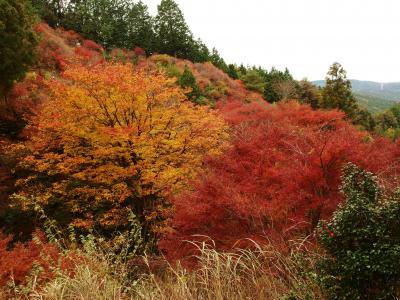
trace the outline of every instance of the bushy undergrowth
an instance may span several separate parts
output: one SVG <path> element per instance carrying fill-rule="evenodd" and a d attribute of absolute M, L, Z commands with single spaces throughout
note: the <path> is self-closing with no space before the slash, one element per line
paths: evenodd
<path fill-rule="evenodd" d="M 180 299 L 222 299 L 325 299 L 318 285 L 313 271 L 314 255 L 309 252 L 300 251 L 300 247 L 304 250 L 304 244 L 298 243 L 292 252 L 283 254 L 271 245 L 265 246 L 255 245 L 255 249 L 229 253 L 220 253 L 204 244 L 198 245 L 199 249 L 198 264 L 194 270 L 188 270 L 179 265 L 173 267 L 163 260 L 156 260 L 150 257 L 136 258 L 134 268 L 131 261 L 116 260 L 109 251 L 96 248 L 87 248 L 83 254 L 85 258 L 76 265 L 72 276 L 66 273 L 60 273 L 59 276 L 40 287 L 33 289 L 30 293 L 32 299 Z"/>
<path fill-rule="evenodd" d="M 327 255 L 320 263 L 321 271 L 320 278 L 332 299 L 393 299 L 396 295 L 396 290 L 400 282 L 400 190 L 388 197 L 383 195 L 383 191 L 374 175 L 359 168 L 352 164 L 348 164 L 344 170 L 342 190 L 346 200 L 337 210 L 329 223 L 322 222 L 319 227 L 319 241 L 327 251 Z"/>
<path fill-rule="evenodd" d="M 68 239 L 56 238 L 57 232 L 54 225 L 48 226 L 46 233 L 54 244 L 48 244 L 42 239 L 40 249 L 32 242 L 24 246 L 19 244 L 11 251 L 3 244 L 0 266 L 8 280 L 0 295 L 12 295 L 17 299 L 188 299 L 283 299 L 287 300 L 302 299 L 306 300 L 317 299 L 399 299 L 400 267 L 399 222 L 400 208 L 399 193 L 388 196 L 373 175 L 349 163 L 344 169 L 342 189 L 345 199 L 329 222 L 320 222 L 317 232 L 317 244 L 312 238 L 285 242 L 283 247 L 274 241 L 260 244 L 248 239 L 246 249 L 233 248 L 222 252 L 211 239 L 204 242 L 189 242 L 197 249 L 196 254 L 181 261 L 169 262 L 161 256 L 154 256 L 144 244 L 136 223 L 132 222 L 132 231 L 115 238 L 122 242 L 113 247 L 102 238 L 91 234 L 77 238 L 72 234 Z M 19 267 L 25 260 L 31 265 L 26 269 Z M 14 276 L 17 266 L 22 270 L 18 278 Z M 59 263 L 68 258 L 68 268 Z M 51 265 L 43 257 L 54 257 Z"/>
<path fill-rule="evenodd" d="M 56 223 L 39 211 L 39 215 L 46 220 L 44 228 L 47 238 L 42 234 L 27 244 L 17 244 L 14 248 L 9 244 L 10 238 L 1 243 L 0 274 L 3 281 L 0 290 L 0 299 L 167 299 L 324 299 L 316 279 L 315 262 L 319 255 L 311 243 L 305 240 L 290 242 L 284 251 L 271 244 L 259 245 L 249 239 L 254 246 L 250 249 L 232 249 L 228 252 L 220 252 L 216 250 L 214 242 L 210 240 L 206 243 L 197 243 L 192 245 L 198 248 L 198 255 L 194 256 L 190 266 L 186 267 L 177 262 L 173 265 L 161 256 L 154 256 L 153 252 L 145 245 L 137 223 L 133 219 L 130 232 L 114 233 L 120 242 L 112 245 L 103 238 L 93 233 L 83 236 L 78 236 L 71 230 L 70 236 L 65 236 Z M 14 276 L 15 271 L 18 277 Z"/>
<path fill-rule="evenodd" d="M 42 285 L 56 277 L 58 273 L 62 272 L 71 276 L 74 269 L 74 260 L 78 257 L 73 257 L 72 252 L 65 253 L 61 253 L 60 249 L 56 244 L 47 242 L 45 235 L 41 232 L 36 232 L 33 236 L 32 240 L 26 243 L 12 243 L 12 237 L 8 236 L 0 235 L 0 299 L 8 299 L 18 295 L 26 294 L 37 286 Z"/>

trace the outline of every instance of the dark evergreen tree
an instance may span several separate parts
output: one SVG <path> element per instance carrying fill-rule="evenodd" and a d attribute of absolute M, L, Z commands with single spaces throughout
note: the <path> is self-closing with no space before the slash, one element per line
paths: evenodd
<path fill-rule="evenodd" d="M 181 87 L 190 89 L 190 91 L 186 94 L 189 100 L 193 102 L 197 103 L 199 98 L 201 97 L 201 92 L 199 87 L 193 74 L 186 64 L 184 70 L 184 71 L 180 77 L 178 78 L 177 82 Z"/>
<path fill-rule="evenodd" d="M 277 91 L 277 87 L 280 82 L 287 81 L 293 81 L 293 78 L 288 69 L 286 68 L 284 72 L 278 70 L 273 67 L 270 72 L 266 71 L 263 72 L 265 82 L 264 99 L 271 103 L 281 100 L 281 96 Z"/>
<path fill-rule="evenodd" d="M 210 56 L 209 61 L 215 65 L 215 66 L 223 71 L 228 74 L 229 70 L 228 71 L 228 66 L 224 60 L 220 55 L 217 49 L 215 48 L 213 48 Z"/>
<path fill-rule="evenodd" d="M 77 1 L 75 0 L 70 3 L 67 10 L 65 19 L 63 26 L 69 29 L 72 29 L 82 34 L 85 38 L 93 40 L 99 43 L 109 49 L 115 47 L 124 47 L 128 44 L 128 32 L 129 34 L 127 13 L 131 8 L 131 4 L 125 0 L 95 0 Z"/>
<path fill-rule="evenodd" d="M 6 102 L 8 91 L 13 87 L 14 82 L 23 78 L 30 65 L 34 63 L 35 59 L 34 51 L 37 41 L 33 28 L 35 20 L 30 4 L 25 0 L 0 0 L 0 91 Z"/>
<path fill-rule="evenodd" d="M 326 82 L 324 87 L 322 91 L 322 99 L 321 104 L 322 108 L 333 109 L 339 109 L 346 113 L 350 118 L 354 118 L 356 114 L 358 107 L 356 99 L 352 93 L 352 88 L 350 80 L 348 80 L 346 76 L 346 72 L 343 68 L 339 63 L 334 63 L 330 68 L 326 78 Z"/>
<path fill-rule="evenodd" d="M 168 54 L 177 57 L 186 58 L 190 58 L 195 44 L 191 31 L 186 23 L 182 12 L 175 1 L 171 0 L 162 0 L 158 8 L 158 14 L 155 19 L 155 29 L 157 41 L 156 52 Z"/>
<path fill-rule="evenodd" d="M 241 64 L 238 69 L 239 70 L 239 74 L 242 75 L 243 75 L 247 72 L 247 68 L 242 64 Z"/>
<path fill-rule="evenodd" d="M 192 53 L 190 55 L 190 59 L 194 62 L 200 62 L 200 63 L 208 61 L 210 58 L 210 52 L 208 48 L 201 40 L 201 39 L 196 40 L 198 41 L 194 41 L 192 49 Z"/>
<path fill-rule="evenodd" d="M 63 25 L 64 17 L 65 12 L 68 2 L 64 0 L 31 0 L 32 5 L 36 10 L 40 18 L 51 26 L 55 27 Z M 71 0 L 72 3 L 75 0 Z"/>
<path fill-rule="evenodd" d="M 129 9 L 127 13 L 127 26 L 128 30 L 127 34 L 127 38 L 125 46 L 127 48 L 131 48 L 137 46 L 144 49 L 148 54 L 152 53 L 154 51 L 156 42 L 152 17 L 148 14 L 148 8 L 141 0 L 137 3 L 132 5 Z"/>
<path fill-rule="evenodd" d="M 236 66 L 233 64 L 229 64 L 228 67 L 227 74 L 233 79 L 238 79 L 239 77 Z"/>
<path fill-rule="evenodd" d="M 265 82 L 262 76 L 258 70 L 253 68 L 254 69 L 249 70 L 243 75 L 240 78 L 248 89 L 254 91 L 258 92 L 262 94 L 264 92 L 265 86 Z"/>
<path fill-rule="evenodd" d="M 0 135 L 4 135 L 10 138 L 16 138 L 25 125 L 25 121 L 23 120 L 21 115 L 16 112 L 15 106 L 10 103 L 8 98 L 9 94 L 12 89 L 15 82 L 23 79 L 30 66 L 35 62 L 35 48 L 37 44 L 37 39 L 33 29 L 36 20 L 29 2 L 25 0 L 0 0 L 0 102 L 3 102 L 2 109 L 2 113 L 0 116 Z"/>

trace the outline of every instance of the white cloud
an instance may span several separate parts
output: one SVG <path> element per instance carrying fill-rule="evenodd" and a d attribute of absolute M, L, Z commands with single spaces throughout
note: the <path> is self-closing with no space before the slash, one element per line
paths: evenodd
<path fill-rule="evenodd" d="M 248 0 L 244 1 L 232 0 L 176 0 L 185 15 L 186 20 L 196 37 L 200 37 L 210 47 L 215 46 L 228 63 L 239 63 L 260 65 L 267 68 L 274 66 L 281 68 L 287 67 L 297 79 L 306 77 L 312 80 L 324 78 L 330 64 L 336 61 L 340 62 L 348 72 L 348 77 L 364 80 L 371 80 L 383 82 L 400 81 L 400 1 L 396 0 Z M 151 14 L 155 14 L 159 0 L 142 0 L 149 6 Z"/>

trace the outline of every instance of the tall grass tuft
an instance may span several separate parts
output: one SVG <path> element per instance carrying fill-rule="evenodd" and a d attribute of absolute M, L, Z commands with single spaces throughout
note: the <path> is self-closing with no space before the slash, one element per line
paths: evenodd
<path fill-rule="evenodd" d="M 147 257 L 143 257 L 141 271 L 132 272 L 132 262 L 117 263 L 104 253 L 86 253 L 87 259 L 79 261 L 73 276 L 62 274 L 34 294 L 34 299 L 125 299 L 171 299 L 175 300 L 198 299 L 210 300 L 261 299 L 325 299 L 323 294 L 317 283 L 314 269 L 315 253 L 298 246 L 288 253 L 282 253 L 271 245 L 263 246 L 256 245 L 252 250 L 239 250 L 229 253 L 218 252 L 205 244 L 198 244 L 199 251 L 197 267 L 193 270 L 188 270 L 179 264 L 173 266 L 164 261 L 164 268 L 154 271 L 152 259 Z M 143 271 L 143 265 L 148 267 Z"/>

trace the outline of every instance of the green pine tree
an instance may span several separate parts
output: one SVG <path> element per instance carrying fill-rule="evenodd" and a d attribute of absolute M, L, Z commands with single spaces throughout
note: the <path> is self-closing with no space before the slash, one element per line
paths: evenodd
<path fill-rule="evenodd" d="M 226 63 L 222 57 L 220 55 L 217 49 L 213 47 L 209 60 L 210 58 L 210 62 L 214 64 L 214 66 L 215 66 L 220 69 L 226 73 L 228 73 L 228 67 Z"/>
<path fill-rule="evenodd" d="M 321 107 L 329 109 L 339 109 L 346 113 L 350 118 L 354 118 L 358 109 L 358 105 L 356 99 L 352 93 L 352 88 L 350 80 L 348 80 L 346 76 L 346 72 L 342 66 L 338 63 L 334 63 L 330 68 L 326 78 L 326 82 L 325 86 L 322 91 L 322 96 Z"/>
<path fill-rule="evenodd" d="M 65 1 L 61 0 L 31 0 L 32 4 L 40 18 L 51 26 L 54 27 L 62 25 L 64 19 L 64 15 L 66 7 Z M 73 2 L 77 0 L 70 0 Z"/>
<path fill-rule="evenodd" d="M 157 41 L 157 45 L 156 52 L 168 54 L 177 57 L 186 58 L 190 59 L 193 52 L 194 43 L 195 44 L 192 33 L 186 23 L 182 12 L 175 1 L 171 0 L 162 0 L 158 8 L 158 14 L 155 19 L 155 29 Z"/>
<path fill-rule="evenodd" d="M 227 74 L 233 79 L 238 79 L 239 77 L 236 66 L 233 64 L 229 64 L 228 67 Z"/>
<path fill-rule="evenodd" d="M 262 94 L 264 92 L 265 88 L 265 83 L 263 78 L 261 74 L 257 70 L 253 68 L 254 69 L 249 70 L 243 75 L 240 78 L 248 89 L 254 91 L 258 92 Z"/>
<path fill-rule="evenodd" d="M 238 69 L 239 73 L 238 76 L 239 74 L 239 78 L 240 77 L 246 74 L 247 72 L 247 68 L 242 64 L 241 64 Z"/>
<path fill-rule="evenodd" d="M 272 103 L 281 100 L 281 96 L 278 92 L 276 88 L 279 84 L 279 83 L 287 81 L 293 81 L 293 78 L 288 69 L 286 68 L 284 72 L 278 70 L 273 67 L 270 72 L 261 70 L 264 75 L 265 84 L 264 97 L 267 101 Z"/>
<path fill-rule="evenodd" d="M 128 48 L 133 48 L 129 41 L 129 34 L 130 30 L 128 24 L 129 17 L 128 19 L 127 12 L 131 10 L 132 4 L 126 0 L 74 0 L 76 1 L 70 2 L 66 11 L 65 19 L 62 25 L 66 28 L 71 29 L 78 32 L 88 39 L 95 41 L 108 49 L 125 47 Z"/>
<path fill-rule="evenodd" d="M 210 52 L 207 46 L 203 43 L 201 39 L 199 39 L 193 43 L 192 52 L 194 52 L 190 54 L 190 59 L 194 62 L 198 62 L 202 63 L 208 61 L 210 57 Z"/>
<path fill-rule="evenodd" d="M 152 17 L 148 14 L 148 8 L 141 0 L 137 3 L 133 4 L 131 8 L 128 10 L 127 17 L 128 36 L 127 41 L 126 48 L 131 48 L 135 46 L 141 47 L 148 53 L 154 52 L 155 44 L 155 35 L 153 25 L 153 21 Z"/>
<path fill-rule="evenodd" d="M 199 87 L 193 74 L 186 64 L 184 70 L 184 71 L 180 77 L 178 78 L 177 82 L 181 87 L 190 89 L 190 91 L 186 94 L 189 100 L 193 102 L 197 103 L 199 99 L 202 95 Z"/>
<path fill-rule="evenodd" d="M 0 0 L 0 87 L 0 92 L 7 102 L 7 94 L 12 87 L 15 81 L 23 79 L 27 70 L 35 61 L 34 49 L 37 44 L 37 39 L 33 29 L 35 21 L 30 4 L 25 0 Z"/>

